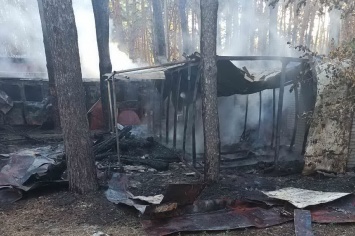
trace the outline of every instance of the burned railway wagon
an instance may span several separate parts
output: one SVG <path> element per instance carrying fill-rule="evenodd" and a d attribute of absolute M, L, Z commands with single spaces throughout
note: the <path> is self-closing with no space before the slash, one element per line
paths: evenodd
<path fill-rule="evenodd" d="M 266 57 L 218 57 L 217 64 L 218 71 L 217 85 L 220 114 L 222 164 L 230 165 L 230 161 L 238 160 L 238 165 L 249 164 L 251 160 L 258 161 L 271 161 L 278 157 L 292 159 L 301 160 L 305 148 L 308 126 L 304 115 L 313 110 L 316 96 L 316 83 L 308 60 L 296 58 Z M 159 137 L 160 142 L 182 151 L 187 159 L 191 158 L 195 166 L 203 163 L 203 137 L 201 115 L 199 57 L 195 55 L 187 61 L 166 64 L 159 66 L 135 69 L 117 72 L 109 75 L 109 87 L 116 88 L 115 83 L 122 82 L 128 83 L 150 81 L 154 84 L 156 89 L 150 96 L 151 101 L 146 103 L 152 135 Z M 257 75 L 249 72 L 247 68 L 240 69 L 231 61 L 257 61 L 260 60 L 269 61 L 273 60 L 282 62 L 282 71 Z M 115 118 L 113 109 L 119 107 L 119 103 L 115 104 L 114 94 L 119 94 L 116 89 L 112 89 L 111 98 L 111 117 Z M 223 119 L 226 114 L 230 116 L 236 115 L 237 119 Z M 222 100 L 231 100 L 235 102 L 230 102 L 225 105 Z M 258 120 L 251 124 L 251 119 Z M 254 109 L 250 106 L 253 99 L 253 105 Z M 114 123 L 112 118 L 112 128 Z M 251 156 L 258 157 L 253 159 Z"/>

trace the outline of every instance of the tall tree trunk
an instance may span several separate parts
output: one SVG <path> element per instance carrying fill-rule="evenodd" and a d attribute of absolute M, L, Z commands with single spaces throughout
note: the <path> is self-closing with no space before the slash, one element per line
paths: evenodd
<path fill-rule="evenodd" d="M 329 28 L 329 40 L 332 40 L 334 44 L 335 47 L 339 46 L 339 42 L 342 22 L 341 17 L 341 11 L 339 10 L 333 9 L 329 14 L 330 19 Z"/>
<path fill-rule="evenodd" d="M 307 37 L 306 38 L 306 46 L 310 48 L 311 48 L 312 45 L 310 44 L 313 44 L 313 34 L 315 22 L 316 13 L 317 13 L 316 9 L 313 8 L 310 14 L 310 23 Z"/>
<path fill-rule="evenodd" d="M 159 0 L 153 0 L 152 3 L 153 12 L 154 36 L 155 60 L 158 62 L 166 60 L 167 55 L 166 54 L 166 46 L 164 28 L 164 23 L 163 19 L 161 1 Z"/>
<path fill-rule="evenodd" d="M 226 37 L 224 50 L 229 50 L 231 46 L 231 41 L 232 37 L 233 29 L 234 13 L 232 11 L 231 6 L 229 6 L 226 11 L 227 11 L 226 16 Z"/>
<path fill-rule="evenodd" d="M 96 173 L 92 145 L 89 134 L 89 127 L 86 115 L 85 102 L 85 96 L 82 78 L 78 45 L 77 32 L 72 4 L 72 0 L 40 0 L 43 7 L 43 17 L 45 24 L 45 29 L 48 35 L 48 43 L 53 59 L 53 76 L 55 83 L 57 92 L 60 117 L 64 138 L 64 142 L 66 154 L 69 184 L 70 190 L 79 193 L 85 193 L 97 190 L 98 186 L 96 178 Z"/>
<path fill-rule="evenodd" d="M 274 9 L 272 6 L 269 6 L 270 10 L 269 23 L 269 42 L 268 53 L 269 55 L 272 54 L 275 47 L 274 46 L 276 42 L 275 42 L 277 38 L 277 33 L 278 9 L 279 5 L 277 4 L 276 4 Z"/>
<path fill-rule="evenodd" d="M 112 72 L 112 66 L 110 57 L 109 44 L 109 7 L 108 9 L 109 0 L 92 0 L 92 3 L 95 21 L 97 42 L 99 58 L 100 82 L 100 91 L 102 107 L 105 128 L 107 129 L 110 122 L 108 95 L 107 84 L 105 80 L 104 74 Z"/>
<path fill-rule="evenodd" d="M 200 42 L 202 61 L 202 97 L 201 95 L 202 102 L 203 124 L 204 134 L 205 166 L 205 180 L 211 182 L 217 181 L 219 176 L 220 152 L 219 121 L 218 117 L 217 94 L 217 71 L 216 50 L 217 28 L 217 23 L 218 1 L 212 0 L 200 0 L 201 16 L 201 42 Z"/>
<path fill-rule="evenodd" d="M 303 18 L 300 31 L 300 39 L 299 43 L 300 45 L 304 45 L 305 43 L 305 37 L 308 29 L 308 25 L 310 21 L 311 8 L 310 4 L 308 4 L 305 6 Z"/>
<path fill-rule="evenodd" d="M 48 84 L 49 88 L 49 98 L 52 105 L 52 111 L 50 115 L 53 123 L 54 129 L 59 130 L 60 128 L 60 118 L 58 106 L 58 102 L 56 89 L 55 87 L 53 61 L 54 59 L 49 44 L 48 33 L 45 25 L 43 9 L 43 5 L 41 0 L 38 0 L 38 5 L 40 17 L 42 28 L 44 46 L 45 50 L 46 60 L 47 71 L 49 82 Z"/>
<path fill-rule="evenodd" d="M 164 3 L 164 19 L 165 35 L 166 52 L 166 57 L 168 61 L 170 58 L 170 39 L 169 35 L 170 31 L 169 14 L 168 4 L 168 0 L 165 0 Z"/>
<path fill-rule="evenodd" d="M 298 31 L 299 25 L 298 26 L 300 18 L 297 8 L 297 4 L 295 3 L 294 2 L 293 7 L 294 13 L 293 11 L 294 17 L 293 21 L 292 38 L 292 44 L 295 45 L 298 43 L 297 40 Z"/>
<path fill-rule="evenodd" d="M 190 49 L 189 40 L 189 34 L 188 25 L 186 8 L 186 4 L 187 0 L 180 0 L 179 3 L 179 7 L 180 19 L 183 45 L 183 52 L 188 54 L 192 53 Z"/>

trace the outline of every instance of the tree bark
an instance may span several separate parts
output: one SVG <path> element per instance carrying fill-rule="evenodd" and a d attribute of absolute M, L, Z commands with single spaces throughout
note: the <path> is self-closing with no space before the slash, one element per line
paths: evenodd
<path fill-rule="evenodd" d="M 38 0 L 38 5 L 40 17 L 42 28 L 44 46 L 45 50 L 46 60 L 47 71 L 49 83 L 48 82 L 49 90 L 49 94 L 48 94 L 50 101 L 52 105 L 52 111 L 50 115 L 53 123 L 53 126 L 55 130 L 59 130 L 60 128 L 60 120 L 58 106 L 57 94 L 55 86 L 54 78 L 53 63 L 54 58 L 52 56 L 48 40 L 48 33 L 45 26 L 42 1 Z"/>
<path fill-rule="evenodd" d="M 89 130 L 88 121 L 86 116 L 84 87 L 83 87 L 77 36 L 77 32 L 72 4 L 72 0 L 39 0 L 43 6 L 43 17 L 48 35 L 48 42 L 53 60 L 53 76 L 55 83 L 58 97 L 58 101 L 61 124 L 63 132 L 67 163 L 69 184 L 70 190 L 79 193 L 85 193 L 97 190 L 97 184 L 92 145 L 89 135 Z"/>
<path fill-rule="evenodd" d="M 92 0 L 92 3 L 95 21 L 97 42 L 99 58 L 100 82 L 100 91 L 102 107 L 105 129 L 109 128 L 108 124 L 110 123 L 109 106 L 108 97 L 108 93 L 107 84 L 105 80 L 104 74 L 112 72 L 112 66 L 110 57 L 109 44 L 109 11 L 108 7 L 109 1 L 107 0 Z"/>
<path fill-rule="evenodd" d="M 201 14 L 201 44 L 202 82 L 201 84 L 202 88 L 202 110 L 203 120 L 205 156 L 205 180 L 209 182 L 214 182 L 218 180 L 219 176 L 220 154 L 220 148 L 219 125 L 217 99 L 217 70 L 216 51 L 217 29 L 217 23 L 218 1 L 212 0 L 200 0 Z"/>
<path fill-rule="evenodd" d="M 164 28 L 164 23 L 163 19 L 161 1 L 159 0 L 153 0 L 152 3 L 153 10 L 154 38 L 154 51 L 155 61 L 159 61 L 158 62 L 166 60 L 167 55 L 166 54 L 166 46 Z"/>

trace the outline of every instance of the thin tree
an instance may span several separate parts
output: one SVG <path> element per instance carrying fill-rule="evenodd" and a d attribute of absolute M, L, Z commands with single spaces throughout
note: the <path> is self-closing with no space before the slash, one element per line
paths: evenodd
<path fill-rule="evenodd" d="M 186 6 L 187 0 L 180 0 L 179 3 L 179 8 L 180 20 L 182 37 L 183 45 L 183 53 L 189 54 L 193 52 L 190 51 L 189 38 L 188 22 L 187 17 Z"/>
<path fill-rule="evenodd" d="M 152 2 L 153 16 L 153 22 L 154 38 L 153 43 L 154 41 L 154 49 L 155 53 L 154 54 L 156 62 L 160 62 L 162 58 L 166 59 L 167 55 L 166 54 L 166 46 L 164 29 L 164 25 L 162 11 L 161 1 L 159 0 L 153 0 Z"/>
<path fill-rule="evenodd" d="M 86 193 L 97 190 L 96 170 L 95 169 L 94 158 L 91 141 L 89 135 L 89 129 L 85 106 L 85 96 L 82 78 L 78 45 L 77 32 L 72 4 L 72 0 L 39 0 L 43 8 L 43 14 L 44 26 L 47 33 L 47 38 L 53 60 L 53 77 L 55 82 L 58 99 L 59 112 L 64 139 L 67 163 L 67 167 L 70 190 L 79 193 Z"/>
<path fill-rule="evenodd" d="M 95 21 L 97 42 L 99 58 L 100 82 L 100 91 L 102 107 L 105 128 L 108 128 L 108 124 L 110 123 L 109 117 L 109 110 L 108 93 L 107 84 L 105 80 L 104 74 L 112 72 L 112 66 L 110 57 L 109 44 L 109 9 L 108 5 L 110 0 L 92 0 L 92 3 Z"/>
<path fill-rule="evenodd" d="M 48 37 L 44 21 L 42 1 L 38 0 L 38 4 L 40 17 L 42 28 L 44 46 L 45 50 L 46 60 L 47 71 L 49 83 L 48 82 L 49 91 L 48 95 L 50 102 L 52 105 L 52 111 L 50 115 L 53 123 L 54 129 L 59 130 L 60 128 L 60 122 L 58 106 L 57 94 L 55 86 L 54 78 L 53 65 L 53 60 L 54 58 L 52 57 L 50 48 L 48 44 Z"/>
<path fill-rule="evenodd" d="M 217 24 L 218 1 L 214 0 L 200 0 L 201 16 L 201 39 L 200 43 L 201 51 L 201 60 L 202 67 L 201 71 L 202 79 L 202 97 L 201 95 L 202 103 L 203 125 L 204 133 L 205 167 L 205 180 L 209 182 L 217 181 L 219 176 L 220 154 L 220 148 L 219 125 L 217 99 L 217 63 L 216 58 Z"/>

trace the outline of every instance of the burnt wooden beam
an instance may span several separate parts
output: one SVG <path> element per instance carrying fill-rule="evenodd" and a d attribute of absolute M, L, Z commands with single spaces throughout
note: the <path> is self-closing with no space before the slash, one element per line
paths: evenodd
<path fill-rule="evenodd" d="M 189 102 L 192 97 L 191 94 L 192 94 L 190 90 L 191 90 L 191 67 L 189 62 L 188 69 L 188 82 L 187 87 L 188 85 L 187 92 L 185 95 L 185 100 L 184 98 L 185 104 L 185 111 L 184 122 L 183 139 L 183 155 L 185 158 L 186 148 L 186 140 L 187 128 L 189 117 Z"/>
<path fill-rule="evenodd" d="M 177 122 L 178 118 L 179 102 L 180 93 L 181 79 L 182 74 L 181 71 L 178 71 L 177 88 L 175 96 L 176 99 L 175 104 L 174 115 L 174 119 L 173 142 L 173 147 L 176 148 L 177 136 Z"/>
<path fill-rule="evenodd" d="M 169 126 L 170 108 L 171 92 L 170 90 L 169 93 L 169 94 L 167 98 L 167 103 L 166 107 L 167 105 L 166 112 L 166 125 L 165 132 L 166 144 L 170 143 L 169 142 Z"/>
<path fill-rule="evenodd" d="M 108 96 L 108 101 L 110 114 L 109 119 L 110 117 L 110 121 L 109 123 L 111 132 L 113 132 L 115 127 L 114 122 L 114 116 L 115 116 L 113 107 L 112 102 L 112 88 L 111 81 L 109 80 L 107 80 L 107 86 L 108 92 L 107 90 Z"/>
<path fill-rule="evenodd" d="M 196 109 L 197 94 L 200 81 L 201 73 L 200 75 L 200 70 L 199 68 L 198 73 L 195 81 L 194 88 L 193 99 L 192 103 L 193 107 L 192 108 L 192 155 L 193 167 L 197 168 L 196 167 L 196 127 Z"/>
<path fill-rule="evenodd" d="M 280 83 L 279 97 L 278 104 L 277 124 L 276 125 L 276 145 L 275 150 L 274 163 L 277 168 L 279 163 L 280 148 L 280 144 L 281 136 L 280 138 L 281 133 L 282 113 L 283 108 L 284 92 L 284 84 L 286 76 L 286 69 L 288 62 L 286 61 L 282 61 L 282 71 Z"/>
<path fill-rule="evenodd" d="M 274 145 L 275 133 L 275 126 L 276 110 L 276 91 L 277 90 L 273 89 L 273 103 L 272 110 L 273 108 L 272 113 L 272 132 L 271 143 L 271 147 L 275 146 Z"/>
<path fill-rule="evenodd" d="M 244 127 L 241 139 L 244 139 L 246 134 L 247 125 L 248 113 L 249 99 L 249 95 L 246 95 L 246 103 L 245 114 L 244 123 Z"/>
<path fill-rule="evenodd" d="M 299 108 L 299 99 L 298 88 L 297 86 L 299 85 L 295 85 L 294 89 L 295 103 L 295 118 L 293 132 L 291 141 L 289 149 L 291 152 L 293 149 L 293 145 L 294 147 L 297 132 L 298 126 Z"/>
<path fill-rule="evenodd" d="M 260 139 L 261 123 L 262 106 L 262 92 L 259 92 L 259 114 L 258 129 L 258 138 Z"/>
<path fill-rule="evenodd" d="M 306 62 L 309 60 L 307 59 L 291 57 L 287 57 L 269 56 L 217 56 L 217 60 L 220 61 L 226 60 L 235 61 L 245 61 L 266 60 L 270 60 L 281 61 L 286 63 L 293 62 Z"/>
<path fill-rule="evenodd" d="M 163 127 L 162 123 L 162 119 L 164 112 L 164 92 L 165 84 L 165 80 L 163 80 L 162 83 L 160 93 L 161 98 L 160 99 L 160 104 L 159 121 L 159 138 L 161 143 L 163 138 L 162 135 L 162 131 Z"/>
<path fill-rule="evenodd" d="M 102 106 L 103 115 L 105 128 L 108 128 L 109 120 L 109 107 L 107 89 L 105 79 L 106 79 L 104 75 L 112 72 L 112 66 L 110 57 L 109 44 L 109 0 L 92 0 L 92 4 L 93 8 L 95 22 L 97 43 L 98 49 L 99 59 L 100 81 L 100 91 Z"/>
<path fill-rule="evenodd" d="M 122 168 L 120 156 L 119 143 L 119 132 L 117 128 L 118 118 L 117 119 L 118 114 L 118 110 L 117 103 L 116 93 L 115 78 L 112 79 L 113 102 L 114 120 L 114 131 L 116 140 L 117 156 L 118 165 L 120 169 Z"/>

